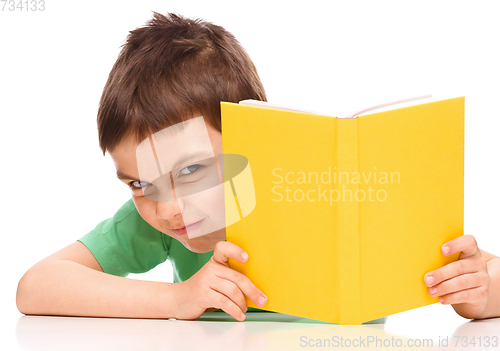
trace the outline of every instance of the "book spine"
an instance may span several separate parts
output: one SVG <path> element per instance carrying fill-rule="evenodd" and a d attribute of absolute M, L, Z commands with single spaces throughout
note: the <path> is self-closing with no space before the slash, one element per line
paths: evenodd
<path fill-rule="evenodd" d="M 353 179 L 359 168 L 358 118 L 354 119 L 340 119 L 336 118 L 336 145 L 333 186 L 334 192 L 338 199 L 335 213 L 337 226 L 338 269 L 339 275 L 338 289 L 339 297 L 338 301 L 339 324 L 361 324 L 361 290 L 360 229 L 360 205 L 357 199 L 357 192 L 359 188 L 359 183 L 353 183 Z"/>

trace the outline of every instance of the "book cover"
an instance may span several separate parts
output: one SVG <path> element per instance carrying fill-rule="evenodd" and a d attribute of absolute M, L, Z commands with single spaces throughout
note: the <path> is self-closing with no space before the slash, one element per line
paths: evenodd
<path fill-rule="evenodd" d="M 463 234 L 464 164 L 464 98 L 460 97 L 367 114 L 345 119 L 330 116 L 221 102 L 223 154 L 237 154 L 247 157 L 255 194 L 254 210 L 226 228 L 226 239 L 248 251 L 250 259 L 243 264 L 230 259 L 230 266 L 245 275 L 268 296 L 266 310 L 340 324 L 358 324 L 400 312 L 438 302 L 438 298 L 429 296 L 423 280 L 424 274 L 458 259 L 458 254 L 447 257 L 439 251 L 442 244 Z M 256 307 L 248 298 L 247 306 Z"/>

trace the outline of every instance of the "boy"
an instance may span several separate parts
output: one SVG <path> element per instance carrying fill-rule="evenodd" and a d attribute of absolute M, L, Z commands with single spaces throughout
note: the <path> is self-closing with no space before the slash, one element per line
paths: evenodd
<path fill-rule="evenodd" d="M 145 196 L 147 184 L 140 178 L 137 155 L 138 146 L 165 128 L 202 116 L 214 156 L 223 153 L 219 101 L 238 102 L 245 99 L 266 100 L 265 92 L 253 63 L 235 38 L 221 27 L 201 21 L 190 20 L 174 15 L 163 16 L 156 13 L 146 26 L 131 32 L 110 74 L 102 95 L 98 115 L 99 142 L 103 153 L 109 152 L 116 166 L 118 178 L 130 187 L 133 198 L 123 205 L 113 217 L 98 224 L 96 228 L 76 242 L 46 258 L 29 269 L 19 282 L 17 297 L 18 310 L 26 314 L 145 318 L 196 319 L 206 311 L 220 308 L 239 321 L 245 320 L 245 294 L 258 306 L 264 307 L 268 298 L 247 277 L 227 267 L 228 257 L 244 263 L 250 258 L 242 249 L 226 241 L 224 228 L 196 237 L 186 236 L 186 232 L 194 223 L 185 221 L 186 201 L 154 200 Z M 450 248 L 444 255 L 462 251 L 460 260 L 428 274 L 424 279 L 432 296 L 443 296 L 443 303 L 451 303 L 458 313 L 467 318 L 485 318 L 500 315 L 500 259 L 478 249 L 472 236 L 463 236 L 443 245 Z M 126 279 L 127 274 L 148 271 L 168 258 L 174 267 L 174 284 Z M 197 170 L 186 164 L 183 170 L 188 174 Z"/>

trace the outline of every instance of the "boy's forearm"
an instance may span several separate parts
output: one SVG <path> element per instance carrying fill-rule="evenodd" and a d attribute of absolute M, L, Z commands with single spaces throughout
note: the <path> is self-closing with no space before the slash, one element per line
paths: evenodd
<path fill-rule="evenodd" d="M 175 299 L 178 284 L 136 280 L 106 274 L 71 261 L 55 260 L 32 267 L 23 277 L 19 283 L 17 294 L 17 304 L 20 311 L 25 314 L 100 317 L 147 318 L 168 318 L 175 317 Z"/>
<path fill-rule="evenodd" d="M 500 258 L 498 257 L 488 259 L 487 264 L 487 269 L 490 276 L 490 283 L 488 300 L 487 305 L 484 312 L 479 316 L 475 318 L 477 319 L 492 318 L 496 317 L 500 317 Z"/>

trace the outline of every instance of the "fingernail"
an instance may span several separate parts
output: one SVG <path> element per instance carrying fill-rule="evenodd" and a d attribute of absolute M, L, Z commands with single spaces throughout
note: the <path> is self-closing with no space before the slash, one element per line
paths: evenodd
<path fill-rule="evenodd" d="M 245 318 L 245 314 L 243 313 L 241 313 L 240 318 L 242 320 L 246 319 Z"/>
<path fill-rule="evenodd" d="M 430 289 L 430 292 L 433 296 L 436 292 L 438 290 L 434 287 Z"/>
<path fill-rule="evenodd" d="M 258 299 L 259 305 L 262 306 L 266 304 L 267 298 L 263 296 L 260 296 Z"/>
<path fill-rule="evenodd" d="M 428 284 L 433 284 L 434 280 L 434 277 L 430 275 L 428 277 L 427 275 L 427 280 Z"/>
<path fill-rule="evenodd" d="M 442 247 L 442 251 L 444 254 L 448 254 L 450 251 L 450 250 L 449 246 L 444 246 Z"/>
<path fill-rule="evenodd" d="M 444 299 L 443 297 L 439 297 L 439 302 L 442 303 L 443 303 Z"/>
<path fill-rule="evenodd" d="M 244 251 L 241 255 L 242 259 L 245 261 L 249 258 L 248 254 L 245 252 Z"/>

